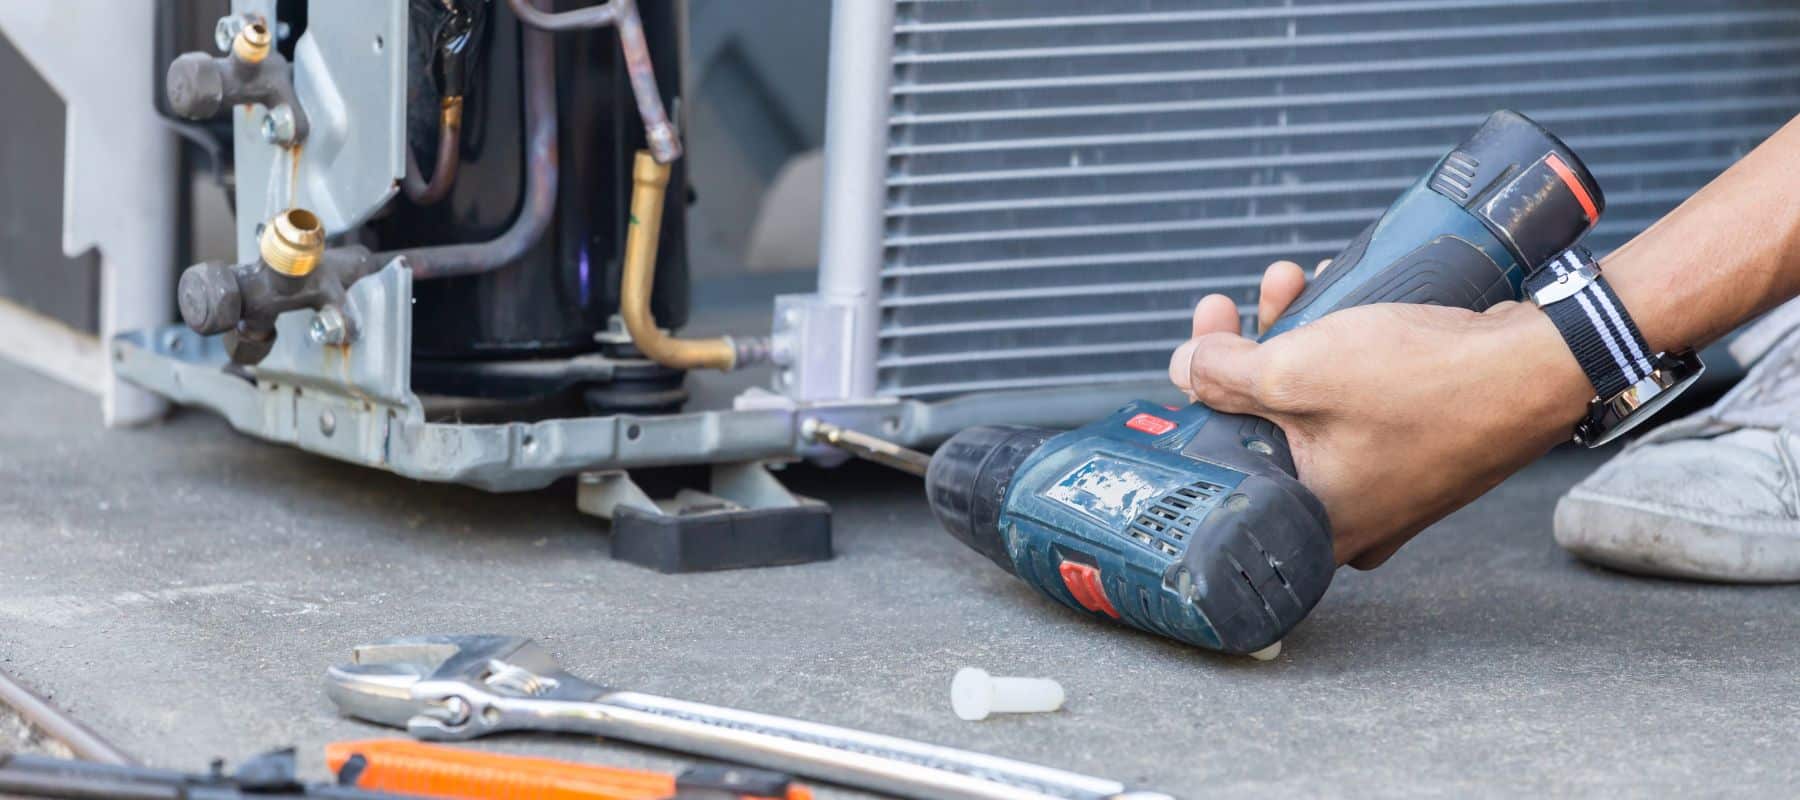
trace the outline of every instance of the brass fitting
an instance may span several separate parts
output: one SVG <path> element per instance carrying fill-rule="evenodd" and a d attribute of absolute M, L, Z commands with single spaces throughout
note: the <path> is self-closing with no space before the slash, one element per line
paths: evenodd
<path fill-rule="evenodd" d="M 440 112 L 440 126 L 445 129 L 459 129 L 462 121 L 463 107 L 463 97 L 459 95 L 450 95 L 442 98 Z"/>
<path fill-rule="evenodd" d="M 292 277 L 303 277 L 311 273 L 324 249 L 324 230 L 317 216 L 305 209 L 293 208 L 279 214 L 266 225 L 259 240 L 259 251 L 264 262 L 278 273 Z"/>
<path fill-rule="evenodd" d="M 259 21 L 244 26 L 233 40 L 232 51 L 237 58 L 247 64 L 257 64 L 264 60 L 269 53 L 271 42 L 270 30 L 266 23 Z"/>
<path fill-rule="evenodd" d="M 638 151 L 634 164 L 634 189 L 631 201 L 629 226 L 621 280 L 620 315 L 635 346 L 650 359 L 665 366 L 681 369 L 705 368 L 730 370 L 737 366 L 737 350 L 730 338 L 684 339 L 672 337 L 658 327 L 650 309 L 650 305 L 666 188 L 673 167 L 659 162 L 647 151 Z"/>

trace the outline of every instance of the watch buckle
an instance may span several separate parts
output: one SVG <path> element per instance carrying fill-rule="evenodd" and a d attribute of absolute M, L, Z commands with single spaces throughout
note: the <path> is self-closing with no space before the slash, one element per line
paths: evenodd
<path fill-rule="evenodd" d="M 1571 298 L 1601 278 L 1601 271 L 1596 263 L 1584 260 L 1578 269 L 1558 276 L 1532 292 L 1531 298 L 1534 304 L 1540 308 Z"/>
<path fill-rule="evenodd" d="M 1691 349 L 1658 354 L 1650 374 L 1610 398 L 1595 397 L 1590 403 L 1587 415 L 1576 427 L 1574 441 L 1588 448 L 1595 448 L 1610 442 L 1653 416 L 1693 384 L 1705 372 L 1704 364 L 1695 352 Z"/>

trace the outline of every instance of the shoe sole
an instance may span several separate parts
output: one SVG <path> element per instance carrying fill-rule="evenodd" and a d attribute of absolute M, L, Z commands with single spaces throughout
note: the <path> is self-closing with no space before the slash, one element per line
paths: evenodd
<path fill-rule="evenodd" d="M 1723 518 L 1707 519 L 1705 515 L 1590 493 L 1576 487 L 1558 502 L 1554 515 L 1555 541 L 1578 558 L 1618 570 L 1645 575 L 1707 581 L 1742 583 L 1800 583 L 1800 528 L 1792 524 L 1759 524 L 1753 520 Z"/>

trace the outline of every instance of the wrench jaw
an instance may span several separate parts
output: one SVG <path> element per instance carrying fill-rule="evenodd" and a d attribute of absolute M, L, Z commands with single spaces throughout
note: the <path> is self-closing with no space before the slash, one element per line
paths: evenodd
<path fill-rule="evenodd" d="M 545 729 L 545 715 L 556 717 L 561 729 L 579 729 L 592 714 L 569 713 L 568 708 L 578 708 L 606 693 L 607 689 L 566 672 L 547 651 L 524 638 L 494 635 L 407 637 L 354 648 L 354 662 L 328 670 L 327 692 L 333 701 L 350 716 L 406 730 L 418 738 L 439 741 L 467 740 L 503 730 Z"/>
<path fill-rule="evenodd" d="M 455 635 L 399 638 L 353 648 L 353 662 L 328 669 L 327 693 L 337 706 L 350 716 L 392 727 L 410 729 L 418 718 L 426 727 L 444 729 L 436 738 L 467 738 L 480 733 L 469 732 L 457 737 L 448 732 L 468 729 L 465 701 L 450 699 L 469 691 L 442 692 L 425 699 L 416 694 L 419 685 L 436 684 L 459 686 L 486 680 L 497 671 L 495 665 L 508 665 L 515 658 L 533 666 L 558 670 L 550 656 L 526 638 L 495 635 Z M 506 674 L 531 673 L 513 665 L 503 670 Z"/>
<path fill-rule="evenodd" d="M 351 664 L 331 667 L 327 672 L 326 693 L 337 707 L 350 716 L 386 726 L 404 728 L 412 718 L 421 712 L 420 704 L 413 698 L 412 689 L 424 676 L 416 669 L 406 664 Z"/>

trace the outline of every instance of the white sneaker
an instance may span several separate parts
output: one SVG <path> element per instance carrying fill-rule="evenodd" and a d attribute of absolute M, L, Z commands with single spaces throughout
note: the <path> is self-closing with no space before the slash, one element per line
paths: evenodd
<path fill-rule="evenodd" d="M 1642 574 L 1727 582 L 1764 583 L 1800 581 L 1800 301 L 1793 300 L 1740 334 L 1730 351 L 1742 363 L 1754 365 L 1742 382 L 1709 408 L 1646 433 L 1559 500 L 1554 516 L 1555 540 L 1577 557 L 1613 568 Z"/>

